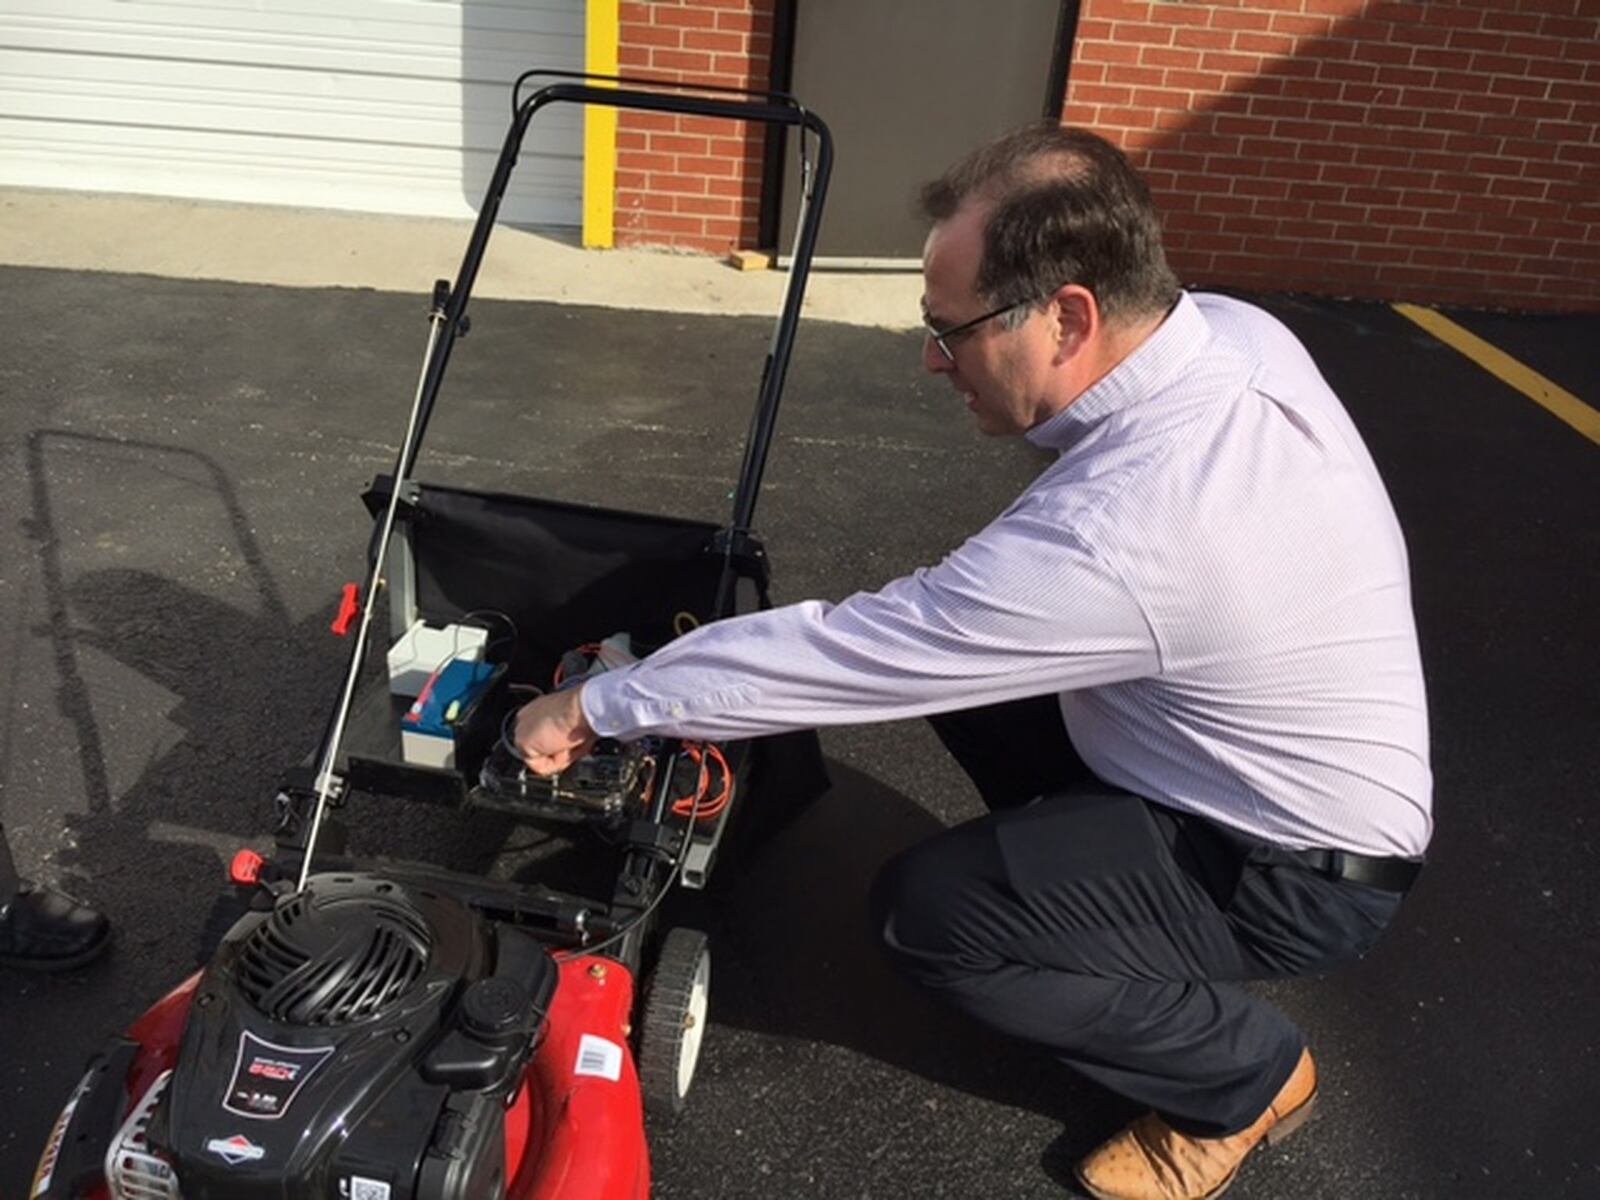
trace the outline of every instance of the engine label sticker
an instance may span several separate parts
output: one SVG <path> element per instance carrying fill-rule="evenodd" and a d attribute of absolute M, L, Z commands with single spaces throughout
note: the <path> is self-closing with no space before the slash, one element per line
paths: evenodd
<path fill-rule="evenodd" d="M 388 1182 L 359 1176 L 353 1176 L 340 1181 L 340 1200 L 390 1200 L 392 1188 Z"/>
<path fill-rule="evenodd" d="M 227 1138 L 215 1138 L 207 1142 L 205 1147 L 208 1152 L 216 1154 L 229 1164 L 235 1166 L 245 1162 L 261 1160 L 267 1154 L 264 1148 L 253 1143 L 241 1133 Z"/>
<path fill-rule="evenodd" d="M 45 1151 L 38 1164 L 29 1197 L 36 1198 L 42 1196 L 50 1187 L 66 1131 L 81 1100 L 87 1093 L 95 1075 L 91 1069 L 83 1078 L 74 1090 L 52 1129 Z"/>
<path fill-rule="evenodd" d="M 309 1049 L 276 1045 L 247 1032 L 241 1032 L 236 1062 L 227 1095 L 223 1102 L 224 1109 L 241 1116 L 257 1119 L 278 1119 L 285 1114 L 304 1085 L 333 1052 L 333 1046 Z"/>
<path fill-rule="evenodd" d="M 573 1071 L 574 1075 L 600 1077 L 614 1082 L 620 1080 L 623 1061 L 623 1048 L 615 1042 L 590 1034 L 583 1034 L 580 1040 L 577 1058 Z"/>

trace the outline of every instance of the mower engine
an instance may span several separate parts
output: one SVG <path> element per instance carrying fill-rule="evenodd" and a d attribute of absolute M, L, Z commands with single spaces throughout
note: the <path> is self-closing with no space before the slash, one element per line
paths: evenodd
<path fill-rule="evenodd" d="M 556 987 L 559 971 L 538 941 L 510 927 L 490 923 L 455 898 L 366 874 L 314 875 L 303 892 L 281 896 L 269 913 L 250 914 L 230 931 L 196 988 L 173 1071 L 163 1074 L 125 1121 L 106 1158 L 106 1181 L 113 1200 L 182 1199 L 498 1200 L 506 1192 L 505 1112 L 519 1087 Z"/>

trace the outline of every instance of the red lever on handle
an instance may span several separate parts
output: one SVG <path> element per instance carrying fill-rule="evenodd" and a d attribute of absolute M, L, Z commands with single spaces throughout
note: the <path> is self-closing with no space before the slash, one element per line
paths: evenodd
<path fill-rule="evenodd" d="M 359 612 L 359 586 L 353 583 L 344 585 L 342 597 L 338 613 L 331 626 L 332 632 L 339 636 L 344 636 L 348 634 L 351 623 Z"/>
<path fill-rule="evenodd" d="M 253 885 L 259 882 L 261 869 L 265 862 L 260 854 L 248 848 L 238 850 L 231 863 L 229 874 L 233 883 L 240 885 Z"/>

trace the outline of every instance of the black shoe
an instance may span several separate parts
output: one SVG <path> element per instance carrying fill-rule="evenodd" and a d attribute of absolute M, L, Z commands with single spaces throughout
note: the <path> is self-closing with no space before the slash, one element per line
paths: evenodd
<path fill-rule="evenodd" d="M 0 965 L 27 970 L 50 971 L 70 969 L 87 963 L 103 952 L 109 943 L 110 926 L 107 918 L 96 910 L 56 890 L 25 884 L 22 889 L 0 909 Z"/>

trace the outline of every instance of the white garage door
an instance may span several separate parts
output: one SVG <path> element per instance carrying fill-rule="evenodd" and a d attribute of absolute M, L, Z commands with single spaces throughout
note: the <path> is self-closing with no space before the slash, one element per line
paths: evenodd
<path fill-rule="evenodd" d="M 527 68 L 582 69 L 585 0 L 4 0 L 0 5 L 0 183 L 437 216 L 469 216 L 480 203 L 510 116 L 509 83 Z M 577 225 L 581 217 L 581 111 L 559 104 L 541 111 L 532 126 L 502 216 L 518 223 Z"/>

